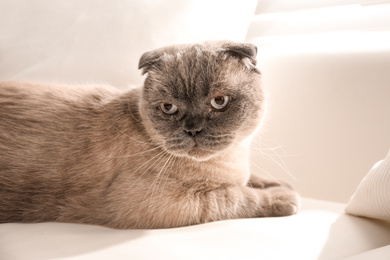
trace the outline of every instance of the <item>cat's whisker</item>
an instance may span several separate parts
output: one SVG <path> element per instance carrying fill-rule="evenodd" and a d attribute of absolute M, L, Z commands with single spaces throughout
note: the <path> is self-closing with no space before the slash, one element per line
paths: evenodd
<path fill-rule="evenodd" d="M 159 173 L 157 176 L 155 186 L 156 188 L 160 186 L 163 179 L 164 174 L 168 171 L 171 164 L 173 160 L 171 160 L 172 157 L 175 158 L 173 155 L 172 153 L 167 160 L 166 165 L 164 170 L 164 165 L 163 168 Z M 155 189 L 152 190 L 152 194 L 153 196 L 154 192 Z"/>
<path fill-rule="evenodd" d="M 274 151 L 282 148 L 282 146 L 271 147 L 267 148 L 257 148 L 253 146 L 251 146 L 253 150 L 254 149 L 260 151 Z"/>
<path fill-rule="evenodd" d="M 175 161 L 177 157 L 172 155 L 169 159 L 173 158 L 168 164 L 166 167 L 166 168 L 162 173 L 160 178 L 160 182 L 158 183 L 157 181 L 156 186 L 155 190 L 156 189 L 159 188 L 160 190 L 160 194 L 162 194 L 165 188 L 165 186 L 169 178 L 169 176 L 171 172 L 170 167 L 171 169 L 171 165 L 174 165 L 174 161 Z M 164 185 L 162 189 L 161 186 L 161 185 L 164 178 L 164 175 L 166 175 Z M 154 194 L 154 191 L 151 193 Z M 153 198 L 153 195 L 152 196 Z"/>
<path fill-rule="evenodd" d="M 270 148 L 268 147 L 272 147 L 272 146 L 265 143 L 264 140 L 259 137 L 255 139 L 255 142 L 259 144 L 260 146 L 264 146 Z M 269 139 L 266 141 L 272 141 L 276 146 L 280 147 L 280 150 L 285 154 L 286 154 L 285 147 L 275 140 L 271 140 Z"/>
<path fill-rule="evenodd" d="M 271 161 L 277 165 L 290 177 L 296 181 L 301 182 L 300 180 L 293 175 L 290 169 L 289 169 L 284 161 L 281 156 L 276 152 L 277 148 L 272 148 L 265 144 L 260 141 L 262 145 L 267 146 L 267 148 L 266 149 L 253 147 L 253 146 L 249 144 L 249 145 L 243 143 L 239 143 L 234 141 L 232 142 L 238 145 L 244 145 L 244 146 L 261 153 L 261 155 L 267 158 Z M 273 155 L 269 155 L 269 154 L 265 152 L 270 151 L 274 154 Z"/>
<path fill-rule="evenodd" d="M 274 154 L 268 154 L 269 156 L 280 157 L 291 157 L 298 156 L 300 155 L 288 154 L 281 154 L 277 153 L 277 150 L 282 149 L 282 151 L 285 151 L 281 148 L 283 148 L 283 146 L 271 147 L 268 148 L 256 147 L 252 145 L 247 145 L 247 147 L 256 151 L 262 152 L 266 152 L 270 151 Z"/>
<path fill-rule="evenodd" d="M 251 143 L 250 144 L 246 144 L 247 147 L 256 151 L 263 152 L 272 151 L 274 155 L 270 154 L 268 154 L 269 156 L 282 157 L 287 157 L 300 156 L 297 154 L 287 154 L 287 152 L 285 150 L 283 145 L 280 145 L 277 141 L 273 141 L 278 145 L 274 146 L 271 146 L 261 141 L 260 137 L 257 136 L 257 138 L 253 138 Z M 277 152 L 280 149 L 283 154 Z M 267 148 L 262 147 L 260 146 L 264 146 Z M 255 146 L 258 145 L 257 147 Z"/>
<path fill-rule="evenodd" d="M 157 144 L 153 142 L 149 142 L 141 141 L 137 139 L 131 137 L 120 129 L 118 127 L 114 126 L 114 128 L 118 131 L 123 135 L 124 135 L 128 138 L 136 142 L 143 144 L 151 145 L 155 145 Z M 144 139 L 147 140 L 152 140 L 152 138 L 148 138 L 150 139 Z"/>
<path fill-rule="evenodd" d="M 138 182 L 145 174 L 152 173 L 155 171 L 162 161 L 164 161 L 170 154 L 165 151 L 163 151 L 163 152 L 159 154 L 159 156 L 152 164 L 147 167 L 144 171 L 134 183 L 132 186 Z"/>
<path fill-rule="evenodd" d="M 280 155 L 278 155 L 274 150 L 270 150 L 275 153 L 276 158 L 280 159 L 278 160 L 274 158 L 275 157 L 269 155 L 263 151 L 259 150 L 262 154 L 264 156 L 277 165 L 289 176 L 296 181 L 301 182 L 300 180 L 293 175 L 291 171 L 287 166 Z"/>
<path fill-rule="evenodd" d="M 99 155 L 102 157 L 109 159 L 110 159 L 127 158 L 140 155 L 143 154 L 148 153 L 155 150 L 160 149 L 163 147 L 161 146 L 157 146 L 157 147 L 137 153 L 131 154 L 120 156 L 107 156 Z"/>
<path fill-rule="evenodd" d="M 280 184 L 281 184 L 278 179 L 277 179 L 271 174 L 266 170 L 263 168 L 259 166 L 251 160 L 248 160 L 251 165 L 252 165 L 263 172 L 264 173 L 271 178 L 276 182 Z"/>
<path fill-rule="evenodd" d="M 161 194 L 165 189 L 165 185 L 166 187 L 167 182 L 169 179 L 169 178 L 171 171 L 168 171 L 168 173 L 165 180 L 164 185 L 161 190 Z M 177 157 L 175 156 L 174 155 L 172 165 L 176 165 L 175 164 Z"/>
<path fill-rule="evenodd" d="M 166 152 L 160 156 L 152 165 L 148 167 L 135 182 L 131 187 L 136 183 L 137 183 L 140 178 L 151 168 L 151 172 L 152 171 L 157 167 L 158 163 L 159 163 L 164 160 L 170 155 Z M 138 217 L 141 217 L 142 215 L 141 213 L 144 205 L 146 202 L 147 201 L 146 198 L 150 190 L 151 186 L 149 186 L 149 188 L 145 194 L 145 195 L 142 200 L 138 208 L 138 213 L 139 211 Z M 153 201 L 149 201 L 149 205 L 151 202 Z M 153 169 L 152 167 L 153 165 Z"/>
<path fill-rule="evenodd" d="M 272 149 L 268 151 L 271 151 L 280 161 L 280 163 L 283 169 L 285 169 L 287 173 L 291 174 L 289 175 L 295 180 L 299 180 L 296 177 L 292 175 L 290 169 L 288 168 L 286 164 L 283 160 L 279 153 L 278 153 L 274 150 L 272 150 Z M 266 156 L 272 160 L 278 161 L 267 153 L 262 153 Z M 260 143 L 265 146 L 269 149 L 271 147 L 269 146 L 263 142 Z"/>
<path fill-rule="evenodd" d="M 152 191 L 152 193 L 148 200 L 150 202 L 151 201 L 153 201 L 154 190 L 154 186 L 155 186 L 161 174 L 165 168 L 167 164 L 170 160 L 173 155 L 171 154 L 169 154 L 163 159 L 167 158 L 166 162 L 164 164 L 161 169 L 156 176 L 154 180 L 150 186 L 148 190 L 145 194 L 143 201 L 145 201 L 146 198 L 150 191 Z M 150 207 L 150 203 L 149 203 L 149 207 Z"/>
<path fill-rule="evenodd" d="M 172 155 L 173 154 L 165 153 L 159 159 L 159 163 L 165 160 L 164 164 L 163 165 L 156 175 L 156 176 L 153 181 L 149 186 L 148 190 L 145 194 L 145 198 L 149 192 L 156 182 L 156 181 L 161 173 L 164 169 L 166 165 L 169 161 L 169 160 Z M 155 169 L 156 168 L 158 164 L 157 163 L 153 169 Z"/>
<path fill-rule="evenodd" d="M 151 164 L 150 164 L 148 168 L 135 180 L 129 188 L 130 190 L 135 184 L 139 183 L 138 182 L 149 169 L 154 165 L 159 162 L 161 158 L 167 154 L 164 150 L 163 151 L 154 156 L 145 162 L 129 175 L 123 182 L 118 188 L 118 189 L 122 187 L 127 181 L 130 178 L 143 167 L 151 161 L 157 157 L 159 157 Z"/>
<path fill-rule="evenodd" d="M 174 159 L 177 159 L 171 154 L 166 153 L 163 155 L 158 159 L 159 161 L 160 162 L 166 159 L 167 159 L 163 166 L 159 172 L 156 176 L 154 180 L 145 194 L 144 199 L 143 197 L 142 202 L 139 206 L 137 211 L 141 212 L 146 202 L 147 203 L 148 201 L 148 212 L 154 206 L 151 204 L 155 202 L 154 197 L 155 188 L 156 190 L 158 187 L 157 183 L 160 176 L 160 175 L 164 169 L 164 168 L 169 161 L 172 156 L 173 156 Z M 168 174 L 165 182 L 168 180 L 170 172 L 168 170 Z M 148 197 L 147 195 L 149 194 L 150 190 L 152 190 L 152 192 L 151 196 Z M 142 216 L 142 214 L 138 214 L 138 218 Z M 171 166 L 167 165 L 167 168 Z M 169 157 L 168 159 L 166 158 Z"/>

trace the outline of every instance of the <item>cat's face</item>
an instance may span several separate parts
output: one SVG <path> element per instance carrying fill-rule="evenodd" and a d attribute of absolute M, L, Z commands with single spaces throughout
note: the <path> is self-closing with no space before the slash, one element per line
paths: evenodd
<path fill-rule="evenodd" d="M 167 151 L 178 156 L 186 156 L 198 160 L 206 160 L 218 154 L 232 145 L 243 140 L 253 133 L 259 124 L 262 115 L 263 95 L 260 85 L 260 74 L 255 66 L 256 47 L 248 44 L 242 44 L 227 42 L 217 42 L 198 45 L 173 46 L 146 53 L 141 58 L 139 67 L 144 69 L 144 73 L 148 73 L 144 86 L 140 109 L 147 130 L 153 139 Z"/>

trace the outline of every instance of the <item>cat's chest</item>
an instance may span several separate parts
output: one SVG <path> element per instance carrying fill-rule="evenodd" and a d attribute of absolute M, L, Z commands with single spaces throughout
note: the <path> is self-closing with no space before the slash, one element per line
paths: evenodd
<path fill-rule="evenodd" d="M 178 169 L 173 169 L 172 176 L 174 176 L 177 181 L 186 182 L 190 181 L 200 183 L 202 182 L 207 183 L 221 183 L 235 185 L 246 185 L 250 177 L 250 173 L 246 163 L 240 160 L 231 161 L 226 160 L 222 160 L 218 161 L 212 161 L 189 163 L 182 163 L 178 162 Z"/>

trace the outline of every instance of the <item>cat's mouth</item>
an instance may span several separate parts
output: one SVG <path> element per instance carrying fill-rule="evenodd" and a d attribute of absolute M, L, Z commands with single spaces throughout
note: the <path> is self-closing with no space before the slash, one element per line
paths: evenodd
<path fill-rule="evenodd" d="M 188 157 L 199 161 L 203 161 L 208 160 L 213 157 L 217 155 L 222 151 L 226 149 L 230 146 L 233 141 L 234 137 L 233 135 L 226 135 L 222 137 L 210 137 L 212 136 L 189 138 L 191 137 L 181 138 L 176 138 L 168 139 L 165 144 L 167 151 L 177 156 L 183 157 Z"/>

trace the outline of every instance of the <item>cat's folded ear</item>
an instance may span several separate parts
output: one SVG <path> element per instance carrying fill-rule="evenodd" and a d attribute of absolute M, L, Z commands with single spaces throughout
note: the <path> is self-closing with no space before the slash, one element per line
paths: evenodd
<path fill-rule="evenodd" d="M 250 70 L 260 74 L 260 72 L 257 68 L 256 66 L 257 62 L 256 58 L 257 56 L 257 46 L 254 45 L 249 43 L 241 43 L 229 42 L 222 45 L 222 52 L 225 54 L 234 58 L 237 58 L 243 61 L 243 62 L 247 67 Z"/>
<path fill-rule="evenodd" d="M 152 66 L 159 62 L 162 55 L 163 55 L 163 51 L 159 49 L 156 50 L 147 52 L 142 55 L 139 61 L 138 65 L 138 69 L 142 69 L 142 75 L 143 75 L 149 71 Z"/>
<path fill-rule="evenodd" d="M 226 56 L 230 58 L 239 59 L 248 69 L 252 71 L 260 74 L 259 70 L 256 67 L 257 62 L 256 60 L 257 52 L 257 48 L 255 45 L 248 43 L 239 43 L 227 41 L 220 41 L 218 42 L 211 42 L 211 49 L 216 52 L 220 55 Z M 189 48 L 189 45 L 179 45 L 175 46 L 166 47 L 144 53 L 139 60 L 138 69 L 142 69 L 142 76 L 153 68 L 158 66 L 162 60 L 165 54 L 173 54 L 184 48 Z"/>

